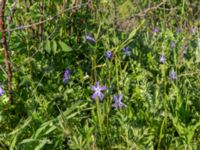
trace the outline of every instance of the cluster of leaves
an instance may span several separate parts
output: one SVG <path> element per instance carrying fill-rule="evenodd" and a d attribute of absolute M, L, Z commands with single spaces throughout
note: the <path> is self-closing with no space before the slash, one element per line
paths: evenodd
<path fill-rule="evenodd" d="M 7 35 L 13 76 L 13 96 L 14 102 L 12 106 L 8 101 L 6 83 L 6 73 L 2 55 L 0 55 L 1 73 L 0 79 L 2 88 L 5 92 L 0 98 L 0 149 L 23 149 L 27 150 L 38 149 L 109 149 L 200 149 L 200 106 L 200 75 L 199 65 L 200 59 L 200 47 L 198 15 L 200 2 L 197 0 L 191 3 L 187 0 L 181 2 L 177 0 L 167 1 L 157 8 L 153 7 L 160 1 L 149 1 L 115 0 L 111 1 L 103 0 L 93 2 L 85 0 L 79 1 L 62 1 L 58 0 L 41 2 L 32 0 L 18 3 L 9 29 L 34 23 L 43 20 L 49 20 L 42 24 L 34 25 L 27 29 L 14 31 Z M 102 101 L 91 99 L 92 92 L 90 87 L 98 81 L 107 87 Z M 123 102 L 127 105 L 122 109 L 114 109 L 113 107 L 113 94 L 123 94 Z M 13 4 L 9 0 L 6 4 L 5 13 L 8 17 Z M 93 34 L 92 41 L 88 42 L 88 33 Z M 115 100 L 122 98 L 115 96 Z M 177 74 L 170 75 L 172 71 Z M 144 14 L 139 16 L 133 14 Z"/>

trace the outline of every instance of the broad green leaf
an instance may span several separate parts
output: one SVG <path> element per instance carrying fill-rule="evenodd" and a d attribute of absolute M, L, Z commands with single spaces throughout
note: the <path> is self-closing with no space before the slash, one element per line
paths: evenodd
<path fill-rule="evenodd" d="M 53 40 L 52 43 L 52 49 L 55 54 L 57 50 L 57 44 L 55 40 Z"/>
<path fill-rule="evenodd" d="M 51 53 L 51 44 L 49 40 L 48 40 L 45 45 L 45 50 L 49 53 Z"/>
<path fill-rule="evenodd" d="M 62 51 L 67 52 L 73 51 L 72 50 L 72 48 L 68 46 L 68 45 L 61 41 L 59 41 L 59 45 L 61 46 L 62 50 Z"/>

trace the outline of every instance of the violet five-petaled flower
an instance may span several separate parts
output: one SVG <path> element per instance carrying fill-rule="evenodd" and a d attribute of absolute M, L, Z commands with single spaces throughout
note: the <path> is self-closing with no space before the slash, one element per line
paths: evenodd
<path fill-rule="evenodd" d="M 172 71 L 170 75 L 170 77 L 172 80 L 176 80 L 177 76 L 176 72 L 174 71 Z"/>
<path fill-rule="evenodd" d="M 153 30 L 154 33 L 158 33 L 159 31 L 158 27 L 155 27 Z"/>
<path fill-rule="evenodd" d="M 165 57 L 166 56 L 162 55 L 160 57 L 160 63 L 164 64 L 163 63 L 165 62 Z"/>
<path fill-rule="evenodd" d="M 1 85 L 0 86 L 0 96 L 2 96 L 5 92 Z"/>
<path fill-rule="evenodd" d="M 71 73 L 71 70 L 67 68 L 64 73 L 63 80 L 64 83 L 67 83 L 69 81 Z"/>
<path fill-rule="evenodd" d="M 179 33 L 183 30 L 179 27 L 177 29 L 178 34 Z"/>
<path fill-rule="evenodd" d="M 130 56 L 131 53 L 128 46 L 124 48 L 123 49 L 124 53 L 129 56 Z"/>
<path fill-rule="evenodd" d="M 90 33 L 86 35 L 85 38 L 86 42 L 96 43 L 95 42 L 94 36 Z"/>
<path fill-rule="evenodd" d="M 125 108 L 127 106 L 123 103 L 122 102 L 123 95 L 121 94 L 117 96 L 117 95 L 112 96 L 114 97 L 114 104 L 112 105 L 113 107 L 121 109 L 124 105 Z"/>
<path fill-rule="evenodd" d="M 105 55 L 107 59 L 111 59 L 113 55 L 112 51 L 106 51 L 106 54 Z"/>
<path fill-rule="evenodd" d="M 98 99 L 102 101 L 104 97 L 104 95 L 102 91 L 106 90 L 106 86 L 100 86 L 99 80 L 97 83 L 96 81 L 96 86 L 92 86 L 91 88 L 92 92 L 93 90 L 94 92 L 91 98 L 93 99 L 100 98 Z"/>

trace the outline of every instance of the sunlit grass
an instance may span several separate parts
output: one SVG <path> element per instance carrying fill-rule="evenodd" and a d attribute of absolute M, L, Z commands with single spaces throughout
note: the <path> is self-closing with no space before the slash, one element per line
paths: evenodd
<path fill-rule="evenodd" d="M 142 149 L 170 149 L 179 149 L 196 150 L 200 149 L 200 113 L 200 65 L 200 48 L 198 15 L 200 2 L 196 1 L 191 3 L 187 0 L 179 2 L 176 0 L 163 2 L 145 1 L 111 1 L 92 1 L 89 5 L 68 11 L 58 16 L 52 21 L 44 23 L 42 41 L 37 26 L 23 30 L 17 30 L 12 32 L 8 39 L 13 77 L 13 92 L 14 104 L 9 104 L 8 97 L 5 65 L 3 63 L 4 56 L 0 55 L 1 68 L 0 107 L 0 149 L 18 149 L 22 150 L 45 149 L 82 149 L 87 150 L 104 149 L 108 150 L 115 149 L 123 150 Z M 30 24 L 37 21 L 40 16 L 39 1 L 32 4 L 19 2 L 10 28 L 23 24 Z M 72 7 L 72 2 L 68 1 L 64 4 L 59 1 L 43 1 L 44 8 L 43 19 L 48 19 L 48 16 L 54 16 L 64 7 Z M 5 14 L 9 14 L 12 2 L 7 2 Z"/>

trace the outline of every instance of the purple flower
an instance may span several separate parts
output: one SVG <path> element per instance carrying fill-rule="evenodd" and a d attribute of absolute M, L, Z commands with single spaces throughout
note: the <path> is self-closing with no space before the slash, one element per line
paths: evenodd
<path fill-rule="evenodd" d="M 129 49 L 129 47 L 124 47 L 126 48 L 123 48 L 124 53 L 129 56 L 131 55 L 131 53 Z"/>
<path fill-rule="evenodd" d="M 176 72 L 174 71 L 172 71 L 170 75 L 169 75 L 172 80 L 176 80 L 177 76 Z"/>
<path fill-rule="evenodd" d="M 70 78 L 71 73 L 70 69 L 67 68 L 64 73 L 63 80 L 64 83 L 66 84 Z"/>
<path fill-rule="evenodd" d="M 170 44 L 172 48 L 175 48 L 176 46 L 175 42 L 173 40 Z"/>
<path fill-rule="evenodd" d="M 163 63 L 165 62 L 165 57 L 166 56 L 162 55 L 160 57 L 160 63 L 164 64 Z"/>
<path fill-rule="evenodd" d="M 107 59 L 111 59 L 113 55 L 112 51 L 107 51 L 105 55 Z"/>
<path fill-rule="evenodd" d="M 153 30 L 154 33 L 158 33 L 159 31 L 159 30 L 156 26 Z"/>
<path fill-rule="evenodd" d="M 5 92 L 1 85 L 0 86 L 0 96 L 2 96 Z"/>
<path fill-rule="evenodd" d="M 177 29 L 178 34 L 179 33 L 183 30 L 179 27 Z"/>
<path fill-rule="evenodd" d="M 97 97 L 101 100 L 103 100 L 104 96 L 105 95 L 101 92 L 105 90 L 106 90 L 106 86 L 100 86 L 100 83 L 98 82 L 97 81 L 96 86 L 92 86 L 91 89 L 93 92 L 94 90 L 94 94 L 92 95 L 92 99 L 96 99 Z"/>
<path fill-rule="evenodd" d="M 89 34 L 85 36 L 86 43 L 87 42 L 95 43 L 95 41 L 94 37 L 90 32 Z"/>
<path fill-rule="evenodd" d="M 121 110 L 122 106 L 126 107 L 127 106 L 123 103 L 122 102 L 123 95 L 122 94 L 118 95 L 120 96 L 114 95 L 114 102 L 113 107 L 118 108 L 120 108 Z"/>

